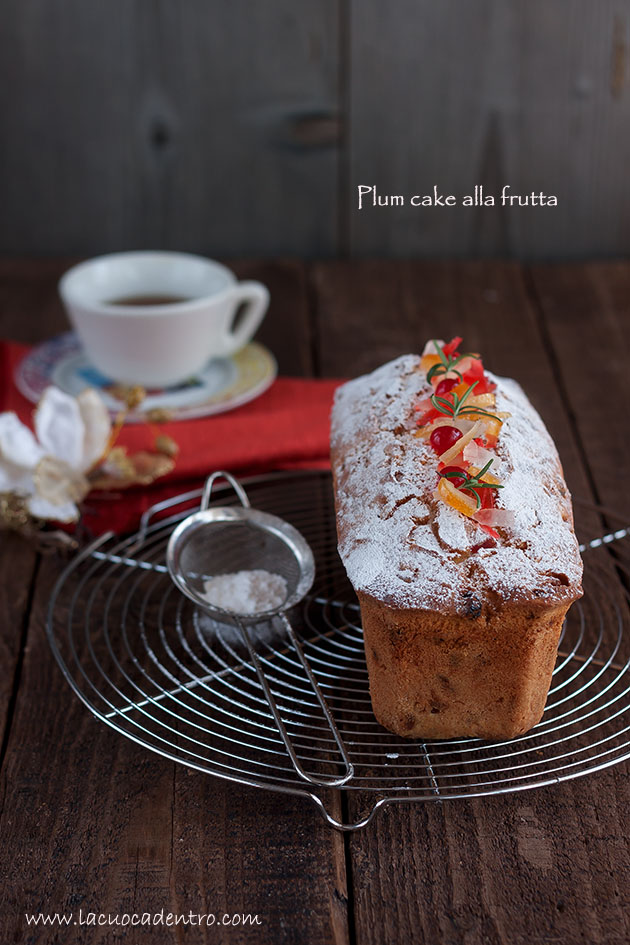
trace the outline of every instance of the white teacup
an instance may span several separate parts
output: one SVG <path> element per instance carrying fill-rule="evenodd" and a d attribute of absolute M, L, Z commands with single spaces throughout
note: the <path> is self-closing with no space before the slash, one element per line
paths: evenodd
<path fill-rule="evenodd" d="M 263 319 L 269 302 L 269 292 L 265 286 L 255 281 L 238 282 L 231 271 L 217 262 L 190 254 L 171 252 L 125 252 L 98 257 L 77 265 L 64 274 L 59 284 L 60 295 L 89 360 L 103 374 L 114 381 L 154 388 L 174 385 L 199 372 L 212 357 L 228 357 L 244 346 L 253 336 Z"/>

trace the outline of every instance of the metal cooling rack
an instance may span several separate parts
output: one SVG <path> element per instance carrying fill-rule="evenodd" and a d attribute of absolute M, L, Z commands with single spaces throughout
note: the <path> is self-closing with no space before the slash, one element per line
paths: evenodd
<path fill-rule="evenodd" d="M 228 780 L 310 798 L 333 828 L 352 831 L 366 825 L 383 805 L 405 802 L 435 801 L 517 791 L 548 785 L 597 771 L 630 758 L 630 538 L 608 512 L 576 502 L 577 531 L 584 543 L 585 595 L 568 613 L 544 718 L 530 733 L 508 742 L 471 739 L 420 742 L 401 739 L 382 728 L 372 715 L 357 601 L 337 555 L 331 482 L 327 472 L 275 474 L 246 481 L 252 505 L 287 519 L 302 532 L 315 552 L 317 583 L 292 619 L 306 656 L 333 713 L 354 768 L 354 777 L 343 786 L 347 810 L 362 812 L 341 820 L 330 811 L 339 808 L 337 792 L 305 783 L 291 763 L 250 660 L 235 629 L 212 621 L 174 588 L 165 567 L 165 548 L 173 526 L 199 504 L 200 490 L 178 498 L 177 511 L 167 504 L 155 510 L 163 516 L 142 533 L 122 541 L 106 534 L 71 561 L 55 586 L 46 623 L 50 645 L 70 685 L 97 718 L 144 747 L 193 768 Z M 272 623 L 257 630 L 258 654 L 302 767 L 316 778 L 328 779 L 340 774 L 339 751 L 299 659 L 279 627 Z M 231 504 L 234 495 L 218 490 L 217 503 Z"/>

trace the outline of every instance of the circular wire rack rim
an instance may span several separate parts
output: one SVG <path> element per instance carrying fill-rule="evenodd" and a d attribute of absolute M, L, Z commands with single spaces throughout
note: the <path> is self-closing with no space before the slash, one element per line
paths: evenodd
<path fill-rule="evenodd" d="M 566 639 L 554 690 L 563 693 L 564 717 L 545 719 L 538 728 L 515 742 L 485 743 L 475 740 L 429 743 L 398 740 L 379 726 L 371 714 L 356 600 L 337 556 L 329 474 L 309 471 L 258 476 L 245 480 L 254 504 L 291 520 L 313 546 L 318 560 L 318 579 L 304 606 L 303 642 L 319 682 L 331 696 L 334 713 L 351 751 L 360 761 L 357 778 L 342 789 L 362 799 L 368 812 L 342 822 L 328 811 L 323 793 L 298 780 L 289 768 L 245 658 L 228 639 L 215 635 L 209 648 L 206 630 L 169 582 L 162 554 L 173 527 L 191 511 L 165 508 L 166 517 L 151 525 L 140 548 L 136 536 L 121 541 L 105 534 L 71 561 L 56 583 L 49 606 L 47 632 L 51 648 L 69 684 L 94 716 L 132 741 L 191 768 L 237 783 L 310 798 L 331 826 L 347 831 L 365 826 L 379 809 L 391 804 L 469 798 L 547 786 L 599 771 L 630 758 L 630 740 L 618 743 L 626 729 L 613 726 L 624 719 L 629 706 L 628 663 L 614 661 L 622 643 L 627 643 L 627 592 L 617 587 L 615 600 L 606 598 L 612 587 L 610 560 L 593 573 L 594 588 L 586 615 L 582 613 Z M 175 666 L 169 646 L 183 646 L 191 665 L 178 664 L 179 678 L 171 675 L 180 695 L 170 694 L 161 681 L 153 692 L 144 692 L 145 707 L 135 689 L 132 696 L 120 690 L 120 702 L 114 703 L 110 682 L 106 697 L 98 693 L 81 660 L 96 652 L 110 628 L 96 622 L 83 625 L 88 647 L 73 656 L 73 626 L 62 621 L 63 598 L 88 591 L 90 620 L 101 588 L 114 579 L 127 591 L 126 611 L 144 627 L 139 638 L 124 637 L 132 670 L 139 668 L 142 686 L 156 685 L 146 668 L 165 673 Z M 319 766 L 330 745 L 318 722 L 308 718 L 311 708 L 289 651 L 272 636 L 261 645 L 261 656 L 273 673 L 272 683 L 306 761 Z M 183 696 L 186 701 L 196 687 L 201 687 L 208 724 L 216 727 L 218 744 L 212 748 L 197 737 L 209 727 L 189 720 L 201 702 L 183 702 L 180 713 L 193 736 L 181 732 L 164 739 L 164 705 Z M 156 658 L 151 594 L 156 585 L 145 582 L 143 603 L 140 592 L 145 577 L 169 583 L 160 586 L 160 621 L 168 610 L 180 639 L 162 640 L 164 648 Z M 623 549 L 612 570 L 626 575 L 627 530 L 619 528 L 611 540 L 599 537 L 585 544 L 584 549 Z M 211 653 L 223 687 L 209 692 L 201 670 Z M 598 527 L 611 527 L 612 514 L 578 501 Z M 157 729 L 149 734 L 129 716 L 146 714 Z M 591 642 L 585 641 L 591 616 L 600 620 L 600 631 Z M 227 708 L 233 711 L 231 738 L 223 737 Z M 201 489 L 178 498 L 185 504 L 199 501 Z M 118 636 L 123 623 L 112 623 L 114 644 L 123 646 Z M 504 761 L 523 755 L 514 768 L 506 767 Z M 99 685 L 106 686 L 101 665 L 96 676 Z M 555 744 L 568 749 L 564 754 L 553 755 Z M 349 687 L 349 695 L 338 690 L 340 679 Z M 610 629 L 616 611 L 619 623 L 616 633 Z M 139 655 L 129 648 L 144 639 Z M 108 620 L 118 604 L 109 600 Z M 576 712 L 581 731 L 575 733 Z M 130 575 L 142 576 L 129 585 Z M 535 753 L 547 752 L 542 762 Z M 224 502 L 222 489 L 216 502 Z"/>

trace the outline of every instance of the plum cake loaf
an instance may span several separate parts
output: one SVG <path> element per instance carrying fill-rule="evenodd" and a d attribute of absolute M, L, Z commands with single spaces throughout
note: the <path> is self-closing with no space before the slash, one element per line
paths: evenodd
<path fill-rule="evenodd" d="M 337 389 L 332 415 L 331 454 L 340 555 L 360 602 L 373 711 L 381 724 L 399 736 L 427 738 L 476 737 L 509 739 L 528 730 L 542 718 L 563 621 L 569 606 L 581 596 L 582 565 L 573 525 L 572 506 L 555 446 L 540 418 L 517 383 L 486 372 L 478 355 L 459 353 L 460 338 L 448 342 L 430 341 L 421 356 L 405 355 Z"/>

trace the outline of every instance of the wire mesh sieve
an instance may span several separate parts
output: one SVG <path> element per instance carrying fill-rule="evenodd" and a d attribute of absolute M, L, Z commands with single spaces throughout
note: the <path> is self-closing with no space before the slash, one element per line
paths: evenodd
<path fill-rule="evenodd" d="M 51 600 L 47 627 L 50 644 L 70 684 L 96 717 L 134 741 L 191 768 L 233 781 L 309 798 L 332 826 L 349 831 L 365 825 L 382 806 L 398 803 L 429 802 L 516 791 L 548 785 L 597 771 L 630 758 L 630 537 L 613 513 L 575 501 L 576 523 L 584 547 L 585 597 L 570 609 L 543 721 L 530 732 L 507 743 L 465 739 L 425 742 L 403 740 L 380 727 L 372 715 L 357 601 L 337 555 L 330 474 L 316 472 L 258 477 L 247 482 L 247 491 L 256 508 L 283 517 L 303 534 L 314 553 L 317 577 L 311 591 L 290 614 L 295 634 L 332 713 L 355 772 L 342 788 L 349 810 L 343 821 L 331 813 L 330 789 L 306 784 L 291 763 L 247 647 L 236 627 L 214 619 L 178 592 L 167 573 L 166 549 L 172 530 L 200 502 L 200 490 L 178 498 L 177 512 L 168 504 L 160 510 L 166 518 L 147 523 L 136 536 L 122 541 L 107 535 L 72 561 L 58 581 Z M 311 776 L 324 779 L 340 774 L 339 749 L 297 653 L 276 620 L 256 626 L 255 650 L 301 765 Z M 219 505 L 237 507 L 237 500 L 221 487 Z"/>
<path fill-rule="evenodd" d="M 169 572 L 176 585 L 194 602 L 219 618 L 244 619 L 252 623 L 289 609 L 299 603 L 310 589 L 314 580 L 315 566 L 311 550 L 301 534 L 291 525 L 278 517 L 252 508 L 243 486 L 227 472 L 215 472 L 208 478 L 202 496 L 200 510 L 185 518 L 174 530 L 169 539 L 166 555 Z M 231 611 L 208 602 L 206 582 L 219 575 L 264 570 L 280 577 L 285 582 L 286 592 L 280 605 L 255 612 Z M 209 507 L 215 482 L 225 480 L 234 490 L 241 503 L 241 507 L 219 506 Z M 145 530 L 150 519 L 149 514 L 144 521 Z"/>
<path fill-rule="evenodd" d="M 315 572 L 314 559 L 309 545 L 295 528 L 280 518 L 252 508 L 244 489 L 228 472 L 214 472 L 205 483 L 199 511 L 187 517 L 175 528 L 168 541 L 166 559 L 170 576 L 182 592 L 214 619 L 232 621 L 240 631 L 283 742 L 298 775 L 311 784 L 326 787 L 341 786 L 353 776 L 354 769 L 325 698 L 285 612 L 300 603 L 313 584 Z M 302 765 L 287 729 L 253 642 L 256 626 L 266 619 L 280 619 L 287 637 L 298 657 L 339 749 L 344 769 L 342 775 L 320 776 L 308 773 Z M 241 612 L 238 599 L 229 600 L 230 609 L 208 601 L 208 582 L 218 577 L 253 572 L 275 576 L 285 583 L 284 598 L 274 607 L 264 604 L 253 611 Z M 219 479 L 227 480 L 240 500 L 241 508 L 222 506 L 209 508 L 213 487 Z M 142 524 L 145 531 L 149 518 Z"/>

